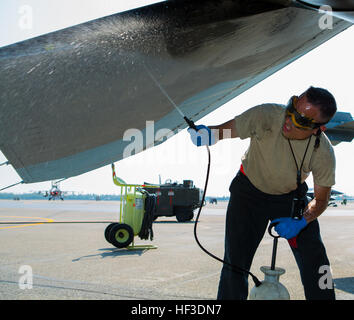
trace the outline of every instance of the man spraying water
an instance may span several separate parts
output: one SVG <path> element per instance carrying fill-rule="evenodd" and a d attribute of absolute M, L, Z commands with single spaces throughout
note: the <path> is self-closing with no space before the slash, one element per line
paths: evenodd
<path fill-rule="evenodd" d="M 286 107 L 274 104 L 265 104 L 254 107 L 222 124 L 214 126 L 196 126 L 196 129 L 188 129 L 193 143 L 197 145 L 211 145 L 224 138 L 222 130 L 231 129 L 231 138 L 250 139 L 250 145 L 242 159 L 242 166 L 230 186 L 230 199 L 227 210 L 225 236 L 225 254 L 224 259 L 227 263 L 222 267 L 218 292 L 218 299 L 247 299 L 248 291 L 248 275 L 244 272 L 235 272 L 229 265 L 237 265 L 246 270 L 250 269 L 253 257 L 269 222 L 276 223 L 275 230 L 282 237 L 288 240 L 300 271 L 306 299 L 323 300 L 335 300 L 334 288 L 324 288 L 319 286 L 320 275 L 319 270 L 323 265 L 330 266 L 321 236 L 317 219 L 327 208 L 331 188 L 335 183 L 335 155 L 332 147 L 324 132 L 326 123 L 330 121 L 337 109 L 334 97 L 325 89 L 311 87 L 298 97 L 292 97 Z M 314 198 L 309 204 L 306 197 L 307 187 L 305 180 L 312 171 L 314 182 Z"/>

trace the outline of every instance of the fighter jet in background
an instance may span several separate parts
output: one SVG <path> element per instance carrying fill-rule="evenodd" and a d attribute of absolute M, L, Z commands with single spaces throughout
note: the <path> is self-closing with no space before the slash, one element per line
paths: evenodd
<path fill-rule="evenodd" d="M 60 181 L 52 181 L 51 183 L 51 187 L 49 191 L 45 191 L 45 192 L 40 191 L 39 193 L 44 195 L 44 197 L 48 197 L 48 200 L 64 200 L 64 193 L 66 192 L 61 191 L 59 185 Z"/>

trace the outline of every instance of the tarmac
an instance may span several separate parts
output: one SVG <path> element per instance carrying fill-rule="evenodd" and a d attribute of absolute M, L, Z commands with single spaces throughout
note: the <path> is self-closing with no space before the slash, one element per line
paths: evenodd
<path fill-rule="evenodd" d="M 104 237 L 104 231 L 109 222 L 118 221 L 119 201 L 96 201 L 0 200 L 0 273 L 0 300 L 215 300 L 222 265 L 202 251 L 195 241 L 193 232 L 195 221 L 178 223 L 174 217 L 160 217 L 153 224 L 154 237 L 152 241 L 134 237 L 134 244 L 156 245 L 156 249 L 139 249 L 135 250 L 119 249 L 107 242 Z M 330 260 L 337 300 L 354 300 L 354 202 L 345 206 L 329 207 L 319 219 L 322 237 Z M 203 209 L 197 227 L 197 233 L 199 240 L 205 248 L 218 257 L 223 257 L 226 202 L 220 202 L 216 205 L 207 204 Z M 284 268 L 287 272 L 280 277 L 280 282 L 285 285 L 290 294 L 291 300 L 305 300 L 297 266 L 286 239 L 279 239 L 276 266 Z M 273 238 L 266 233 L 256 253 L 251 270 L 261 281 L 265 278 L 260 270 L 260 266 L 270 266 L 273 242 Z M 9 222 L 34 222 L 29 224 L 3 224 Z M 249 279 L 249 288 L 253 287 L 252 279 Z M 94 223 L 77 223 L 81 221 L 91 221 Z M 52 223 L 76 221 L 76 223 Z"/>

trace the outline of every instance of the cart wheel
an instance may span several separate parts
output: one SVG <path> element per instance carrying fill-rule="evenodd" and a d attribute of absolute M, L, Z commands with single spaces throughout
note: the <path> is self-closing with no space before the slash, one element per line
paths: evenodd
<path fill-rule="evenodd" d="M 115 223 L 112 227 L 109 235 L 109 239 L 111 244 L 118 248 L 122 248 L 126 247 L 132 242 L 134 237 L 134 233 L 132 227 L 126 224 Z"/>
<path fill-rule="evenodd" d="M 112 223 L 108 225 L 105 230 L 104 235 L 107 242 L 111 243 L 110 238 L 110 233 L 112 229 L 112 228 L 115 224 L 119 224 L 117 223 Z"/>

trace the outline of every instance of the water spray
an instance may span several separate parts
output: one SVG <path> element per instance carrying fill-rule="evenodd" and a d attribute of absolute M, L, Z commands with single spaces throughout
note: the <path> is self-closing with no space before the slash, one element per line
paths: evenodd
<path fill-rule="evenodd" d="M 249 271 L 240 267 L 227 262 L 211 253 L 206 249 L 202 245 L 199 240 L 197 236 L 197 226 L 199 218 L 205 198 L 209 178 L 211 158 L 210 154 L 210 150 L 208 145 L 206 145 L 207 150 L 208 154 L 208 163 L 206 176 L 204 189 L 202 198 L 200 206 L 197 214 L 196 219 L 194 226 L 194 236 L 197 243 L 202 250 L 207 254 L 218 261 L 222 263 L 231 267 L 234 272 L 243 273 L 249 274 L 252 278 L 254 282 L 256 287 L 259 287 L 262 283 L 256 276 Z M 189 119 L 175 103 L 173 100 L 164 89 L 145 65 L 143 65 L 146 71 L 150 77 L 163 94 L 183 118 L 191 129 L 197 130 L 195 125 L 193 121 Z"/>

